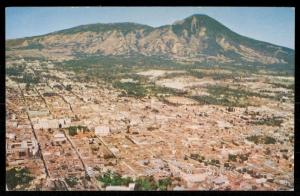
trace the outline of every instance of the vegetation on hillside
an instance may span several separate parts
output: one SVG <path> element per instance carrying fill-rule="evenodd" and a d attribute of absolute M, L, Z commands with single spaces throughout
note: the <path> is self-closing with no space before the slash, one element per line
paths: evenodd
<path fill-rule="evenodd" d="M 73 34 L 81 32 L 85 32 L 89 31 L 91 32 L 95 32 L 99 33 L 100 32 L 119 31 L 125 35 L 126 35 L 129 33 L 134 31 L 143 29 L 146 33 L 152 30 L 154 28 L 153 27 L 145 25 L 133 23 L 125 22 L 127 23 L 116 23 L 100 24 L 102 23 L 94 24 L 83 25 L 76 27 L 74 27 L 69 29 L 58 31 L 51 34 Z"/>
<path fill-rule="evenodd" d="M 45 47 L 41 44 L 39 43 L 32 43 L 28 45 L 23 47 L 18 48 L 18 49 L 25 50 L 36 49 L 41 50 Z"/>

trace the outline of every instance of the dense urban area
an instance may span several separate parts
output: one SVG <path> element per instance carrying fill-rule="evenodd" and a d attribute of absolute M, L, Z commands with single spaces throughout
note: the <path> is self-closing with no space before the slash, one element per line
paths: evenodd
<path fill-rule="evenodd" d="M 98 78 L 84 72 L 62 71 L 62 64 L 49 61 L 16 59 L 7 61 L 6 88 L 6 146 L 7 190 L 14 190 L 230 190 L 293 190 L 294 148 L 294 106 L 293 76 L 275 76 L 271 74 L 239 72 L 217 67 L 185 70 L 137 68 L 127 72 L 114 75 L 110 82 L 103 76 Z"/>

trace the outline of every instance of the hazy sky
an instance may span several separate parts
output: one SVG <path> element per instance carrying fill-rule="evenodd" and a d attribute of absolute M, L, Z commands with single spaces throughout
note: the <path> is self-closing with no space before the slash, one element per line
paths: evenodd
<path fill-rule="evenodd" d="M 36 7 L 12 7 L 6 9 L 6 39 L 18 38 L 44 34 L 51 32 L 68 28 L 84 24 L 99 23 L 122 22 L 132 22 L 146 24 L 155 27 L 173 23 L 174 21 L 183 19 L 194 14 L 207 14 L 220 22 L 234 31 L 242 35 L 294 49 L 295 25 L 295 13 L 294 8 L 287 8 L 274 7 L 270 8 L 264 7 L 249 8 L 245 7 L 158 7 L 92 7 L 54 7 L 50 8 Z"/>

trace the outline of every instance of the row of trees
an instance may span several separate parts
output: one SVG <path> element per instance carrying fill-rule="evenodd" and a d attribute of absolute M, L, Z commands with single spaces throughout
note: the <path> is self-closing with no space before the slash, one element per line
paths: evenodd
<path fill-rule="evenodd" d="M 172 184 L 171 178 L 170 177 L 162 179 L 161 179 L 157 181 L 152 177 L 154 176 L 145 177 L 141 177 L 135 180 L 135 181 L 130 177 L 123 178 L 122 176 L 116 173 L 109 171 L 108 171 L 102 175 L 99 176 L 98 179 L 100 181 L 105 185 L 103 186 L 110 186 L 108 185 L 115 186 L 128 186 L 130 182 L 131 183 L 135 183 L 135 190 L 142 191 L 153 191 L 157 190 L 166 191 L 168 187 Z"/>
<path fill-rule="evenodd" d="M 69 135 L 73 136 L 77 134 L 77 130 L 83 130 L 83 132 L 89 131 L 89 130 L 86 126 L 82 126 L 80 125 L 78 126 L 72 126 L 68 127 Z"/>
<path fill-rule="evenodd" d="M 21 76 L 23 73 L 25 69 L 23 66 L 14 66 L 12 67 L 7 67 L 6 70 L 6 74 L 9 76 Z"/>

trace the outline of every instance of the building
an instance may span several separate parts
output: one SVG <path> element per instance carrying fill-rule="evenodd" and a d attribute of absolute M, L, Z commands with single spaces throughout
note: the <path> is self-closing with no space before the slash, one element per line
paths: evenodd
<path fill-rule="evenodd" d="M 7 139 L 11 139 L 11 140 L 15 138 L 16 136 L 16 134 L 14 133 L 6 133 L 6 137 Z"/>
<path fill-rule="evenodd" d="M 28 111 L 29 116 L 32 118 L 44 116 L 48 116 L 49 114 L 49 110 L 44 109 L 44 110 L 37 111 L 31 110 Z"/>
<path fill-rule="evenodd" d="M 69 126 L 71 122 L 71 119 L 67 118 L 64 118 L 60 119 L 38 119 L 33 125 L 35 130 L 36 129 L 46 129 L 50 128 L 53 129 L 60 128 L 64 128 Z"/>
<path fill-rule="evenodd" d="M 66 142 L 66 138 L 64 134 L 62 133 L 57 133 L 59 134 L 55 134 L 54 137 L 54 141 L 57 145 L 62 144 Z"/>
<path fill-rule="evenodd" d="M 33 138 L 30 140 L 19 142 L 13 142 L 7 145 L 7 151 L 6 149 L 7 155 L 11 155 L 16 158 L 18 158 L 33 157 L 37 155 L 39 150 L 38 142 Z"/>
<path fill-rule="evenodd" d="M 133 191 L 135 187 L 135 183 L 129 183 L 128 187 L 124 186 L 108 186 L 106 187 L 106 191 Z"/>
<path fill-rule="evenodd" d="M 188 187 L 190 187 L 194 185 L 196 183 L 200 183 L 206 180 L 207 176 L 208 175 L 204 173 L 196 174 L 187 174 L 185 173 L 181 176 L 183 180 L 187 183 Z"/>
<path fill-rule="evenodd" d="M 43 129 L 54 128 L 52 129 L 56 128 L 59 128 L 59 124 L 58 120 L 54 119 L 41 119 L 43 120 L 39 120 L 35 123 L 34 123 L 33 127 L 34 125 L 34 129 Z"/>
<path fill-rule="evenodd" d="M 106 136 L 110 134 L 111 132 L 109 127 L 107 126 L 98 126 L 96 127 L 95 128 L 95 134 L 99 136 Z"/>

